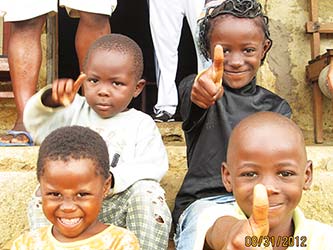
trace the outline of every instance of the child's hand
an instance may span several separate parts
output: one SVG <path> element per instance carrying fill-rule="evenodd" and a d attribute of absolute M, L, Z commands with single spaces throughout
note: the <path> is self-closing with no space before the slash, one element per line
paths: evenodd
<path fill-rule="evenodd" d="M 257 184 L 254 189 L 252 214 L 248 220 L 241 220 L 234 224 L 229 230 L 229 234 L 223 249 L 233 250 L 256 249 L 260 249 L 271 250 L 271 247 L 262 248 L 258 247 L 257 248 L 253 247 L 251 248 L 246 247 L 245 240 L 246 238 L 253 239 L 256 244 L 260 239 L 264 243 L 263 236 L 267 236 L 269 231 L 268 210 L 269 205 L 268 202 L 267 192 L 265 186 L 261 184 Z M 248 242 L 252 243 L 251 240 Z"/>
<path fill-rule="evenodd" d="M 211 66 L 206 70 L 200 73 L 196 78 L 192 88 L 191 97 L 191 101 L 196 104 L 200 107 L 206 109 L 213 105 L 214 105 L 215 101 L 220 98 L 224 94 L 224 90 L 222 86 L 222 79 L 224 68 L 224 60 L 223 49 L 221 45 L 217 45 L 214 49 L 214 53 L 213 62 Z"/>
<path fill-rule="evenodd" d="M 61 106 L 67 106 L 69 105 L 73 102 L 74 98 L 80 87 L 86 78 L 86 75 L 83 73 L 81 73 L 77 80 L 75 82 L 71 79 L 58 79 L 53 82 L 52 89 L 52 102 Z"/>

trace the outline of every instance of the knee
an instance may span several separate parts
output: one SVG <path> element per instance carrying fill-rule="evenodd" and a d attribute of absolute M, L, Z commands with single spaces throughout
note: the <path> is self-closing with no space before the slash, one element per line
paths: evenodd
<path fill-rule="evenodd" d="M 109 21 L 109 16 L 101 14 L 98 14 L 80 11 L 80 24 L 82 24 L 88 27 L 100 29 L 100 28 L 110 24 Z"/>
<path fill-rule="evenodd" d="M 171 223 L 171 213 L 166 202 L 164 194 L 164 190 L 160 187 L 158 183 L 142 183 L 137 183 L 133 188 L 135 189 L 131 196 L 130 203 L 130 207 L 141 207 L 148 216 L 153 216 L 156 221 L 160 223 Z"/>
<path fill-rule="evenodd" d="M 46 19 L 46 15 L 42 15 L 31 19 L 22 21 L 12 22 L 11 29 L 12 34 L 18 33 L 16 34 L 18 34 L 30 32 L 36 32 L 41 34 L 43 26 L 45 23 Z"/>

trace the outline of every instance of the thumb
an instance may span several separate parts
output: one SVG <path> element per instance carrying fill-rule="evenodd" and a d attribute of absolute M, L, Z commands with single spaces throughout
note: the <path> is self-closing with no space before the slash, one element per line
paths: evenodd
<path fill-rule="evenodd" d="M 216 45 L 214 49 L 213 62 L 213 81 L 217 87 L 220 87 L 222 83 L 222 79 L 224 68 L 224 60 L 223 47 L 220 45 Z"/>
<path fill-rule="evenodd" d="M 269 229 L 268 210 L 269 206 L 267 192 L 265 186 L 261 184 L 258 184 L 254 187 L 252 215 L 250 216 L 249 221 L 252 229 L 253 235 L 257 237 L 264 236 L 268 235 Z"/>
<path fill-rule="evenodd" d="M 72 104 L 75 95 L 78 91 L 81 86 L 85 80 L 87 76 L 83 73 L 81 73 L 77 79 L 73 84 L 73 92 L 68 96 L 64 96 L 62 99 L 62 104 L 66 107 L 70 105 L 71 102 Z"/>

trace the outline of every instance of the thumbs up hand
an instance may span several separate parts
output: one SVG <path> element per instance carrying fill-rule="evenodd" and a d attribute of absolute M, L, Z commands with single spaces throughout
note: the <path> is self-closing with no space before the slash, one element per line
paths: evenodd
<path fill-rule="evenodd" d="M 193 85 L 191 93 L 191 101 L 200 107 L 207 110 L 210 106 L 214 105 L 215 101 L 223 95 L 224 91 L 222 84 L 222 80 L 224 68 L 224 62 L 223 47 L 220 45 L 216 45 L 214 49 L 213 62 L 211 66 L 207 69 L 198 74 Z"/>

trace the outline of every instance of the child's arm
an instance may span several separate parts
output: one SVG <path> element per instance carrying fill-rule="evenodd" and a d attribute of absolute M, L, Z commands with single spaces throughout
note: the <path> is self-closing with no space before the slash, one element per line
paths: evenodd
<path fill-rule="evenodd" d="M 240 220 L 234 217 L 230 216 L 224 216 L 218 219 L 211 228 L 207 231 L 206 236 L 205 250 L 212 249 L 220 250 L 225 249 L 241 250 L 245 249 L 245 242 L 246 236 L 254 236 L 258 238 L 261 236 L 267 236 L 269 231 L 268 212 L 268 200 L 266 188 L 262 184 L 257 184 L 254 189 L 253 204 L 253 210 L 252 214 L 248 220 Z"/>
<path fill-rule="evenodd" d="M 215 104 L 215 101 L 220 98 L 224 94 L 224 90 L 222 86 L 222 78 L 224 69 L 223 66 L 224 61 L 223 50 L 222 46 L 217 45 L 214 50 L 213 61 L 212 65 L 207 69 L 199 73 L 196 78 L 193 85 L 191 93 L 191 101 L 201 108 L 206 109 Z"/>
<path fill-rule="evenodd" d="M 75 96 L 82 84 L 86 78 L 85 74 L 81 73 L 77 80 L 75 82 L 71 79 L 58 79 L 53 82 L 52 87 L 52 91 L 46 91 L 42 96 L 42 102 L 45 106 L 50 107 L 68 106 L 69 104 L 73 102 Z"/>
<path fill-rule="evenodd" d="M 53 91 L 50 86 L 46 86 L 30 98 L 25 107 L 23 118 L 25 126 L 32 136 L 35 144 L 40 144 L 43 139 L 52 131 L 57 128 L 70 125 L 75 118 L 74 114 L 79 113 L 83 103 L 83 98 L 77 98 L 71 106 L 67 108 L 63 108 L 66 103 L 66 99 L 68 104 L 73 102 L 76 92 L 84 80 L 80 76 L 79 79 L 75 84 L 75 88 L 72 80 L 71 91 L 67 92 L 64 84 L 58 85 L 67 81 L 56 81 L 51 87 L 56 89 Z M 58 93 L 55 101 L 51 95 L 54 92 Z"/>

